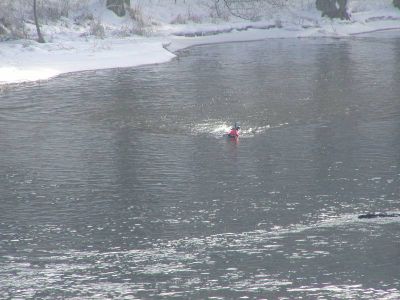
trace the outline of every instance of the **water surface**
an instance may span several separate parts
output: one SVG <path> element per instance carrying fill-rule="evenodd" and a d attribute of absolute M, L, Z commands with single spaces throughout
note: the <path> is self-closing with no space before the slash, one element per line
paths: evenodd
<path fill-rule="evenodd" d="M 75 299 L 233 298 L 390 299 L 400 298 L 400 218 L 359 220 L 357 215 L 370 211 L 399 212 L 400 152 L 400 36 L 397 32 L 346 39 L 274 39 L 265 41 L 202 46 L 186 49 L 172 63 L 134 68 L 67 74 L 45 82 L 14 86 L 0 93 L 0 298 Z M 236 120 L 241 121 L 243 132 L 238 142 L 226 141 L 222 136 Z"/>

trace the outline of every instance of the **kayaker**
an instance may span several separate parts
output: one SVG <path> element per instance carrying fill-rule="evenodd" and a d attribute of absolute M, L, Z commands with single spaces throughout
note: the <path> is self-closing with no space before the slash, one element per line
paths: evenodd
<path fill-rule="evenodd" d="M 228 134 L 229 137 L 235 138 L 239 137 L 239 135 L 240 125 L 237 123 L 235 123 L 234 128 L 233 126 Z"/>

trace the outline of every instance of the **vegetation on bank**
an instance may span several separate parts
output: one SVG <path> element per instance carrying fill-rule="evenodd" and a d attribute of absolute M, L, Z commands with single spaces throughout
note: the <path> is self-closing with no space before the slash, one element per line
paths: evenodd
<path fill-rule="evenodd" d="M 91 35 L 101 38 L 105 37 L 107 29 L 101 20 L 95 12 L 95 8 L 102 8 L 113 12 L 117 16 L 126 20 L 113 34 L 126 36 L 135 35 L 147 35 L 152 33 L 152 29 L 160 25 L 160 20 L 152 15 L 152 11 L 147 8 L 151 3 L 156 10 L 158 5 L 171 12 L 170 18 L 161 22 L 169 24 L 178 24 L 212 22 L 229 22 L 232 18 L 253 21 L 271 18 L 288 11 L 293 14 L 301 10 L 319 10 L 322 17 L 351 20 L 351 13 L 348 6 L 355 2 L 361 2 L 354 0 L 153 0 L 149 1 L 131 0 L 1 0 L 0 5 L 0 41 L 15 39 L 35 39 L 41 42 L 45 42 L 49 35 L 43 27 L 55 24 L 69 28 L 85 28 L 81 35 Z M 400 0 L 386 0 L 396 7 L 400 8 Z M 363 0 L 364 5 L 371 0 Z M 376 0 L 375 3 L 386 1 L 384 0 Z M 275 21 L 279 23 L 279 17 Z"/>

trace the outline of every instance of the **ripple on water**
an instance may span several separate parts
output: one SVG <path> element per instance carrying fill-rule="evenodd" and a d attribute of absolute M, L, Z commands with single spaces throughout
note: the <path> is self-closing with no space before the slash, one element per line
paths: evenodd
<path fill-rule="evenodd" d="M 336 283 L 354 272 L 354 265 L 349 261 L 349 271 L 343 270 L 337 275 L 322 267 L 320 276 L 329 280 L 322 287 L 318 277 L 313 277 L 309 271 L 315 272 L 314 265 L 323 260 L 334 258 L 341 250 L 347 251 L 355 246 L 351 242 L 355 235 L 360 236 L 360 241 L 372 231 L 381 231 L 383 226 L 399 221 L 374 221 L 369 225 L 370 231 L 362 231 L 366 224 L 353 215 L 350 215 L 323 221 L 310 225 L 297 224 L 287 227 L 278 227 L 267 230 L 256 230 L 251 232 L 218 234 L 199 238 L 185 238 L 176 240 L 152 242 L 151 246 L 139 249 L 102 252 L 98 251 L 53 251 L 41 252 L 35 251 L 27 257 L 24 253 L 2 257 L 2 275 L 0 282 L 1 286 L 7 286 L 9 294 L 15 297 L 34 297 L 39 295 L 45 299 L 50 299 L 62 290 L 67 297 L 86 298 L 109 295 L 114 297 L 169 296 L 214 296 L 220 294 L 226 297 L 235 297 L 249 295 L 278 295 L 284 291 L 295 297 L 318 296 L 344 298 L 360 297 L 370 299 L 377 297 L 395 297 L 399 295 L 399 290 L 395 288 L 395 282 L 379 289 L 361 285 Z M 294 264 L 303 267 L 293 271 L 289 265 Z M 361 248 L 356 251 L 365 251 Z"/>
<path fill-rule="evenodd" d="M 74 299 L 132 298 L 231 299 L 244 298 L 398 298 L 399 219 L 358 220 L 356 213 L 397 210 L 399 194 L 399 79 L 398 40 L 330 39 L 279 39 L 252 43 L 205 46 L 190 49 L 191 55 L 163 65 L 70 74 L 45 82 L 16 86 L 0 93 L 0 207 L 0 298 Z M 221 137 L 235 121 L 241 121 L 243 143 L 221 143 Z"/>

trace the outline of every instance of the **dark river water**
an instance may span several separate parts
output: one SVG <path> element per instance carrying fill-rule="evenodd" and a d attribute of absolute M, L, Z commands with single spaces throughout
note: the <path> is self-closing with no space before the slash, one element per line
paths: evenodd
<path fill-rule="evenodd" d="M 0 92 L 0 299 L 9 299 L 307 299 L 400 299 L 400 218 L 358 219 L 358 215 L 369 212 L 400 213 L 400 32 L 340 39 L 278 39 L 249 43 L 235 43 L 194 47 L 180 52 L 178 58 L 169 63 L 142 67 L 67 74 L 45 82 L 12 86 Z M 241 121 L 243 134 L 237 142 L 221 137 L 235 121 Z"/>

